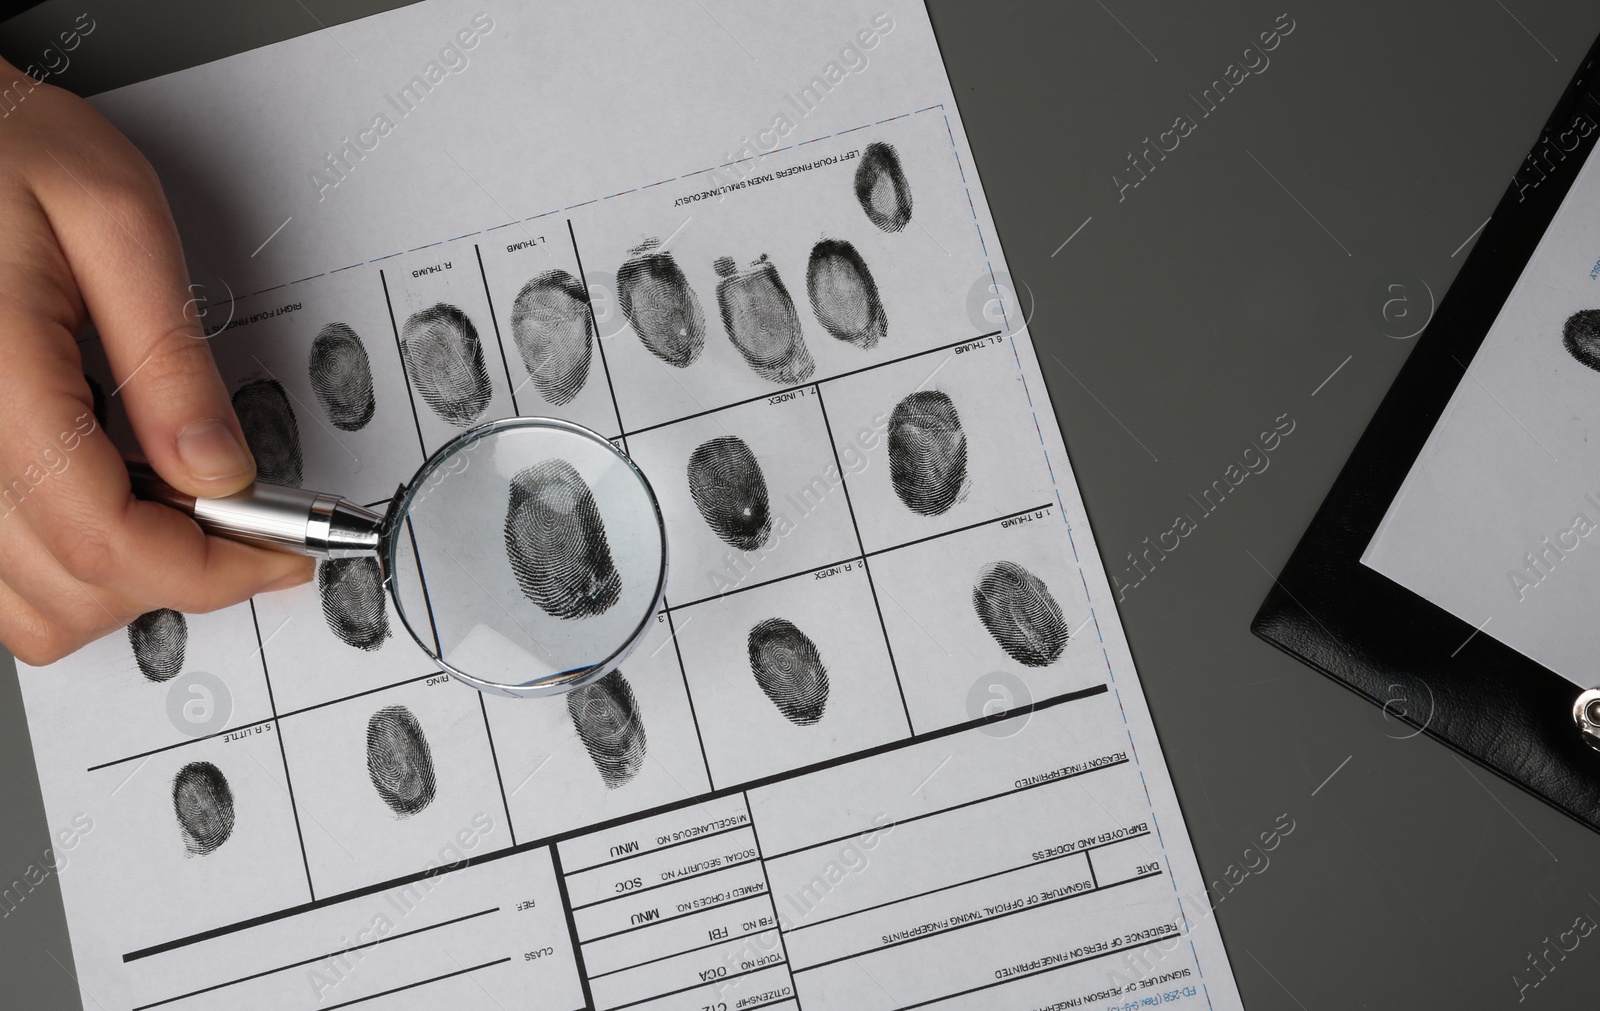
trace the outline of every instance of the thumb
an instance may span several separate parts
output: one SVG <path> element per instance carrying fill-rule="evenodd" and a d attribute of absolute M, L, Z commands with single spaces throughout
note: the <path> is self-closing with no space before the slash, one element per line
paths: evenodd
<path fill-rule="evenodd" d="M 178 236 L 156 176 L 135 148 L 101 120 L 112 137 L 102 138 L 95 158 L 79 157 L 71 145 L 52 153 L 64 171 L 40 182 L 40 194 L 89 313 L 95 323 L 132 427 L 150 464 L 171 486 L 196 497 L 216 497 L 241 490 L 255 478 L 255 464 L 196 316 Z"/>
<path fill-rule="evenodd" d="M 190 495 L 207 498 L 231 494 L 248 486 L 255 478 L 256 466 L 205 339 L 187 326 L 158 330 L 159 322 L 151 327 L 158 337 L 119 345 L 102 335 L 113 372 L 122 386 L 126 412 L 148 461 L 170 485 Z"/>

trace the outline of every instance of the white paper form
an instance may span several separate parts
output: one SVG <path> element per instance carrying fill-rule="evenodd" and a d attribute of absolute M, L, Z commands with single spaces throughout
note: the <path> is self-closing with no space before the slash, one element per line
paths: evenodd
<path fill-rule="evenodd" d="M 221 366 L 266 475 L 376 504 L 462 426 L 514 413 L 567 417 L 616 440 L 654 482 L 673 550 L 665 609 L 623 671 L 565 699 L 490 699 L 441 675 L 407 639 L 369 566 L 323 564 L 314 584 L 210 615 L 153 614 L 55 666 L 20 671 L 50 819 L 76 840 L 61 879 L 86 1006 L 112 1008 L 540 1007 L 545 1008 L 1241 1007 L 1028 335 L 1002 284 L 1005 264 L 926 13 L 919 3 L 835 1 L 779 10 L 719 3 L 503 6 L 431 1 L 105 95 L 97 104 L 147 151 L 169 188 Z M 113 390 L 92 341 L 86 367 Z M 113 396 L 106 425 L 126 440 Z"/>
<path fill-rule="evenodd" d="M 1586 689 L 1599 684 L 1600 626 L 1592 619 L 1600 593 L 1600 538 L 1591 536 L 1600 526 L 1600 279 L 1600 160 L 1589 156 L 1473 359 L 1364 554 L 1366 564 Z M 1580 111 L 1556 144 L 1564 151 L 1597 128 L 1589 113 Z"/>

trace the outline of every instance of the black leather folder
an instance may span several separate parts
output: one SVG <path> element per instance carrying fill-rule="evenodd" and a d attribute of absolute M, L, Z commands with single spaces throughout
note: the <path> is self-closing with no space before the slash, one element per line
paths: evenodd
<path fill-rule="evenodd" d="M 1585 824 L 1600 831 L 1600 752 L 1587 746 L 1572 718 L 1579 687 L 1359 562 L 1361 556 L 1585 160 L 1600 137 L 1600 92 L 1596 80 L 1599 40 L 1583 62 L 1339 476 L 1254 619 L 1255 634 Z"/>

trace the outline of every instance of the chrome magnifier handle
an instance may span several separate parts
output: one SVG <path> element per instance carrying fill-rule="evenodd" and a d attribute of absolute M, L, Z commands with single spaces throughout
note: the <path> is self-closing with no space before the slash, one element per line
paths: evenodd
<path fill-rule="evenodd" d="M 334 561 L 319 571 L 318 588 L 325 594 L 335 585 L 355 610 L 396 616 L 419 648 L 442 670 L 478 690 L 518 698 L 554 694 L 591 685 L 617 669 L 641 642 L 659 629 L 668 569 L 667 531 L 662 511 L 646 476 L 625 453 L 598 432 L 559 419 L 519 417 L 495 420 L 466 430 L 433 451 L 408 483 L 401 485 L 381 515 L 334 495 L 259 482 L 232 496 L 196 499 L 169 486 L 144 462 L 127 463 L 135 495 L 189 514 L 207 533 L 274 550 Z M 385 624 L 373 642 L 388 638 Z"/>
<path fill-rule="evenodd" d="M 234 495 L 200 500 L 181 492 L 164 482 L 147 463 L 131 461 L 127 464 L 135 497 L 157 502 L 190 515 L 208 534 L 287 553 L 333 559 L 378 555 L 384 517 L 337 496 L 259 482 Z"/>

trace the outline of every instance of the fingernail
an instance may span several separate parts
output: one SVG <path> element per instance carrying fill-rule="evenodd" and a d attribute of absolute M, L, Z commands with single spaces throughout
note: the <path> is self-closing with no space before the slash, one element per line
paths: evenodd
<path fill-rule="evenodd" d="M 176 441 L 179 457 L 192 476 L 200 480 L 218 480 L 237 476 L 248 472 L 252 465 L 250 456 L 228 426 L 216 419 L 209 419 L 191 424 L 180 433 Z"/>

